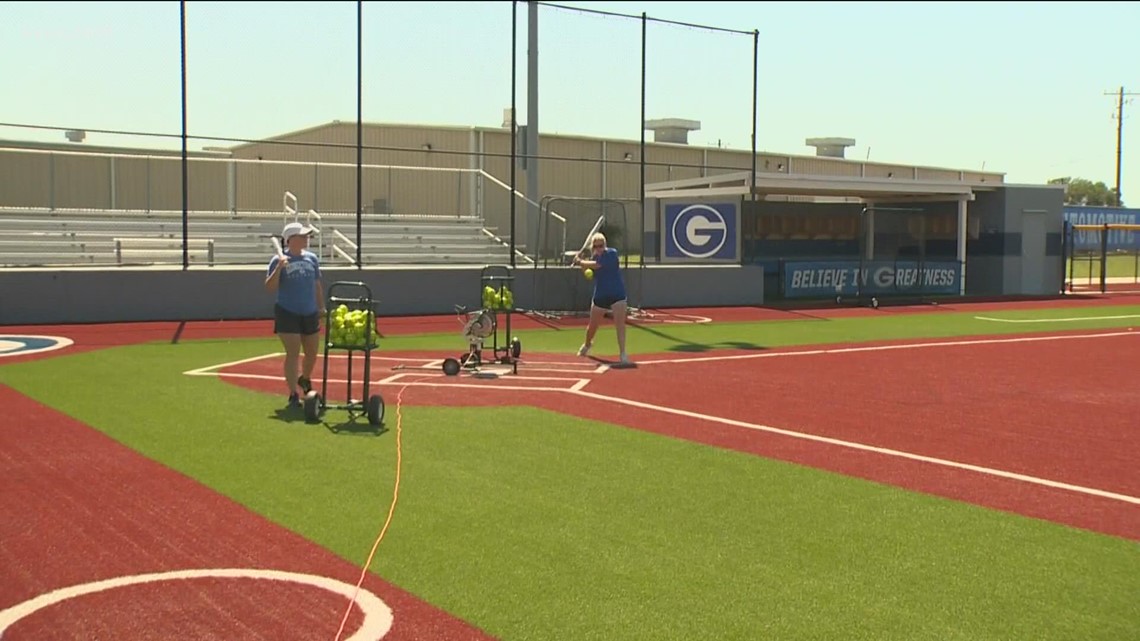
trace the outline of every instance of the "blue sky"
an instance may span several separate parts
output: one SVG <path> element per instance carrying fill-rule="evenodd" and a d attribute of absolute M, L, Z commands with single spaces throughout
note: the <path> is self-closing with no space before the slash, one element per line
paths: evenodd
<path fill-rule="evenodd" d="M 1115 97 L 1104 94 L 1120 87 L 1140 93 L 1140 2 L 1000 2 L 561 2 L 556 4 L 739 30 L 743 35 L 650 22 L 647 35 L 647 118 L 680 117 L 702 122 L 689 142 L 748 149 L 752 126 L 752 29 L 759 32 L 758 140 L 760 150 L 811 155 L 807 137 L 842 136 L 856 139 L 848 158 L 1005 172 L 1008 182 L 1037 183 L 1068 174 L 1114 184 L 1116 142 Z M 86 143 L 178 148 L 181 129 L 179 2 L 0 2 L 0 123 L 157 133 L 174 137 L 151 139 L 90 133 Z M 255 139 L 356 116 L 356 2 L 193 2 L 187 2 L 188 122 L 190 135 Z M 365 121 L 498 127 L 511 100 L 511 2 L 364 2 L 363 111 Z M 539 127 L 543 132 L 640 139 L 641 21 L 540 6 Z M 1140 100 L 1125 106 L 1122 188 L 1126 204 L 1140 207 Z M 526 123 L 527 5 L 519 2 L 517 100 L 520 123 Z M 63 132 L 0 125 L 0 139 L 63 141 Z M 193 140 L 192 148 L 225 143 Z"/>

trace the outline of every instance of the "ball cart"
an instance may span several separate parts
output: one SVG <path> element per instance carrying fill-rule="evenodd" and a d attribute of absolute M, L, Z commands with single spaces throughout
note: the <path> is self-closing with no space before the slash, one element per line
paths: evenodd
<path fill-rule="evenodd" d="M 329 286 L 327 293 L 321 391 L 312 390 L 306 395 L 303 406 L 306 420 L 316 422 L 328 409 L 347 410 L 350 421 L 365 415 L 370 425 L 380 427 L 383 423 L 385 406 L 381 393 L 371 391 L 371 353 L 377 346 L 375 303 L 371 289 L 364 282 L 338 281 Z M 330 349 L 347 352 L 347 367 L 345 401 L 338 403 L 329 402 L 328 386 Z M 363 361 L 362 391 L 359 397 L 352 396 L 354 360 Z"/>
<path fill-rule="evenodd" d="M 468 352 L 456 358 L 446 358 L 442 365 L 443 372 L 450 376 L 458 375 L 464 369 L 477 373 L 485 363 L 498 363 L 510 366 L 512 373 L 517 374 L 518 361 L 521 355 L 521 341 L 511 334 L 511 318 L 514 310 L 513 287 L 514 278 L 510 267 L 505 265 L 488 265 L 481 270 L 480 281 L 482 307 L 476 311 L 469 311 L 463 306 L 457 306 L 456 310 L 464 324 L 462 333 L 468 344 Z M 490 355 L 485 359 L 484 344 L 487 339 L 491 340 Z M 503 324 L 499 322 L 499 312 L 502 312 Z M 505 330 L 500 338 L 500 326 Z"/>

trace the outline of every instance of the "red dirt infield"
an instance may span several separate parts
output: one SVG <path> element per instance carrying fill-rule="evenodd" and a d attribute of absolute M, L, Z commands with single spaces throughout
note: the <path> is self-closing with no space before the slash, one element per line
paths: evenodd
<path fill-rule="evenodd" d="M 529 390 L 543 361 L 575 361 L 563 355 L 526 355 L 519 370 L 520 389 L 509 389 L 511 374 L 495 380 L 462 380 L 497 392 L 458 395 L 452 386 L 407 386 L 405 404 L 486 405 L 523 404 L 844 474 L 924 493 L 1140 541 L 1140 506 L 1124 499 L 1140 496 L 1140 480 L 1131 455 L 1138 447 L 1134 428 L 1140 402 L 1111 383 L 1134 375 L 1122 353 L 1140 353 L 1140 336 L 1100 330 L 1050 334 L 1090 336 L 1045 342 L 1019 342 L 1016 335 L 977 345 L 836 351 L 830 346 L 756 352 L 730 349 L 702 355 L 640 355 L 637 369 L 597 371 L 593 362 L 541 375 L 564 380 L 540 384 L 560 391 Z M 0 385 L 0 400 L 8 406 L 0 436 L 0 506 L 12 517 L 0 523 L 0 634 L 5 639 L 184 638 L 241 640 L 335 637 L 347 599 L 304 582 L 260 579 L 256 571 L 288 572 L 356 586 L 360 569 L 198 483 L 142 456 L 90 428 Z M 272 337 L 270 320 L 1 327 L 0 333 L 67 336 L 75 343 L 64 351 L 0 358 L 0 365 L 83 350 L 143 342 Z M 1136 304 L 1140 299 L 1109 295 L 999 303 L 967 302 L 917 306 L 654 310 L 653 323 L 684 314 L 724 322 L 935 312 L 966 312 Z M 386 639 L 491 639 L 488 635 L 369 573 L 362 585 L 394 614 Z M 6 623 L 3 616 L 56 590 L 124 577 L 179 571 L 238 569 L 250 575 L 163 580 L 78 594 Z M 459 319 L 453 314 L 413 318 L 380 317 L 382 335 L 459 331 Z M 226 380 L 267 392 L 273 404 L 283 400 L 277 362 L 266 360 L 229 370 L 266 376 Z M 404 383 L 441 381 L 435 373 L 411 371 L 379 387 L 390 405 Z M 518 329 L 547 327 L 547 322 L 515 313 Z M 347 639 L 366 617 L 355 608 L 342 637 Z M 377 381 L 397 374 L 386 366 L 373 370 Z M 439 355 L 384 355 L 409 360 Z M 569 319 L 560 326 L 580 326 L 582 319 Z"/>
<path fill-rule="evenodd" d="M 194 569 L 276 570 L 328 578 L 355 588 L 361 569 L 192 480 L 128 449 L 104 435 L 0 385 L 0 400 L 12 425 L 36 425 L 34 430 L 0 429 L 0 480 L 4 488 L 0 504 L 9 518 L 0 519 L 0 617 L 3 611 L 58 589 L 126 576 Z M 250 578 L 204 578 L 154 582 L 81 595 L 29 614 L 0 632 L 5 641 L 103 638 L 141 640 L 178 638 L 275 641 L 306 638 L 334 639 L 349 599 L 302 583 Z M 379 597 L 395 615 L 385 639 L 485 640 L 490 636 L 368 573 L 361 587 Z M 356 607 L 341 639 L 348 639 L 364 618 Z"/>
<path fill-rule="evenodd" d="M 517 376 L 506 373 L 492 380 L 445 376 L 438 370 L 392 371 L 388 361 L 428 362 L 429 353 L 384 353 L 385 365 L 373 364 L 372 389 L 390 404 L 403 386 L 404 404 L 462 406 L 524 404 L 827 470 L 1140 541 L 1139 505 L 1100 494 L 1140 497 L 1140 477 L 1129 453 L 1136 450 L 1135 417 L 1140 415 L 1140 397 L 1106 390 L 1129 371 L 1130 363 L 1114 357 L 1124 351 L 1140 351 L 1140 332 L 1102 331 L 1050 333 L 1054 340 L 1040 340 L 1041 335 L 980 337 L 756 351 L 722 350 L 713 355 L 638 355 L 638 368 L 593 371 L 598 363 L 588 358 L 575 370 L 566 355 L 530 354 L 522 359 Z M 245 363 L 219 372 L 241 374 L 228 382 L 282 397 L 279 357 Z M 334 403 L 345 400 L 345 359 L 330 359 L 329 397 Z M 481 387 L 478 394 L 456 393 L 457 385 Z M 358 364 L 352 390 L 358 396 L 362 382 Z"/>
<path fill-rule="evenodd" d="M 717 323 L 786 320 L 801 318 L 830 318 L 948 312 L 991 312 L 1002 310 L 1058 309 L 1140 304 L 1140 293 L 1110 294 L 1086 294 L 999 301 L 962 299 L 949 302 L 897 305 L 887 302 L 877 309 L 866 306 L 843 306 L 825 304 L 752 307 L 720 307 L 648 309 L 644 320 L 632 319 L 631 324 L 650 324 L 670 321 L 692 322 L 694 317 L 705 318 Z M 150 321 L 146 322 L 0 326 L 0 334 L 59 334 L 71 338 L 75 343 L 69 350 L 82 350 L 154 341 L 211 340 L 273 337 L 273 321 L 268 317 L 264 319 L 223 321 Z M 378 328 L 382 336 L 443 332 L 459 332 L 463 326 L 455 313 L 420 316 L 378 316 Z M 517 312 L 511 315 L 512 327 L 521 330 L 561 327 L 585 327 L 585 318 L 566 318 L 555 321 L 544 319 L 532 314 Z M 14 362 L 19 359 L 33 357 L 11 356 L 0 362 Z"/>

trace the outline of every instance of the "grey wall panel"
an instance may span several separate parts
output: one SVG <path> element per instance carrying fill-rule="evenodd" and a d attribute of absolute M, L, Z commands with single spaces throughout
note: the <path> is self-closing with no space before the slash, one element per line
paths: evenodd
<path fill-rule="evenodd" d="M 273 295 L 263 288 L 263 268 L 199 269 L 183 271 L 178 269 L 60 270 L 13 270 L 0 273 L 0 325 L 153 321 L 264 319 L 272 317 Z M 372 289 L 379 316 L 455 313 L 455 305 L 479 306 L 483 267 L 443 267 L 429 268 L 327 269 L 323 272 L 326 286 L 336 281 L 363 282 Z M 764 299 L 762 272 L 756 267 L 716 267 L 655 266 L 627 269 L 626 280 L 632 303 L 646 307 L 688 307 L 762 304 Z M 513 270 L 516 308 L 531 309 L 535 295 L 535 269 L 521 266 Z M 563 291 L 555 290 L 547 298 L 547 303 L 556 302 Z"/>

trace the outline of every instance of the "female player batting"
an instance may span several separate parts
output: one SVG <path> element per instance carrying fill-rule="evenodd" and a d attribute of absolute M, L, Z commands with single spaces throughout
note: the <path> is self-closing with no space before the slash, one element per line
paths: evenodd
<path fill-rule="evenodd" d="M 584 342 L 578 352 L 578 356 L 587 356 L 592 346 L 599 325 L 607 310 L 613 315 L 620 356 L 619 361 L 622 366 L 632 365 L 626 351 L 626 331 L 627 299 L 625 286 L 620 269 L 618 253 L 616 249 L 608 246 L 605 235 L 599 232 L 594 234 L 591 239 L 592 257 L 584 260 L 580 255 L 575 257 L 573 262 L 584 270 L 588 269 L 594 272 L 594 288 L 591 305 L 589 321 Z"/>

